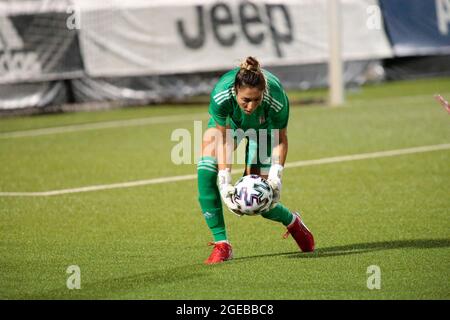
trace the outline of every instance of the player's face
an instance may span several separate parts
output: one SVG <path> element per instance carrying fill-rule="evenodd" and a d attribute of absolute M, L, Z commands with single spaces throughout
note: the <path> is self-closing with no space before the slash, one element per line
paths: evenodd
<path fill-rule="evenodd" d="M 248 115 L 252 114 L 260 104 L 262 100 L 263 96 L 263 91 L 257 88 L 245 87 L 238 88 L 236 97 L 238 104 L 244 112 Z"/>

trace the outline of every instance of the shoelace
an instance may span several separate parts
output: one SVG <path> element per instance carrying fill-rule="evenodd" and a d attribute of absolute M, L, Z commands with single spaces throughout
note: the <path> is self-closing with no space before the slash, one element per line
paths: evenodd
<path fill-rule="evenodd" d="M 213 242 L 208 242 L 207 246 L 214 246 L 214 249 L 212 253 L 210 258 L 214 258 L 218 256 L 222 255 L 222 253 L 226 253 L 227 252 L 226 247 L 222 246 L 218 246 L 220 245 Z M 217 251 L 215 250 L 217 246 Z"/>
<path fill-rule="evenodd" d="M 216 246 L 219 248 L 219 251 L 228 251 L 224 248 L 226 247 L 220 246 L 219 245 L 220 243 L 217 244 L 213 242 L 208 242 L 208 244 L 206 245 L 211 246 L 217 247 Z"/>

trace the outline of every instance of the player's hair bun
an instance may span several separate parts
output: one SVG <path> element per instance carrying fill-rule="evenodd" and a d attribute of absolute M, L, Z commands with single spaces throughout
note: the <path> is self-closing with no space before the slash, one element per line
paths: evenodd
<path fill-rule="evenodd" d="M 267 91 L 267 82 L 264 74 L 257 59 L 249 55 L 240 65 L 240 71 L 236 74 L 235 83 L 235 89 L 237 93 L 240 87 L 249 87 L 253 88 L 255 87 L 263 91 Z"/>
<path fill-rule="evenodd" d="M 249 56 L 241 63 L 240 68 L 246 70 L 254 72 L 260 72 L 260 65 L 259 61 L 255 58 L 251 56 Z"/>

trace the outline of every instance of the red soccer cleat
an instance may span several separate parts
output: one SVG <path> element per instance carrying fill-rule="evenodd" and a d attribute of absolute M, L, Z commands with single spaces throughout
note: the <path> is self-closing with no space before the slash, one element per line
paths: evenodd
<path fill-rule="evenodd" d="M 314 243 L 314 237 L 310 231 L 303 222 L 297 212 L 294 212 L 295 220 L 289 225 L 287 227 L 288 230 L 284 236 L 286 239 L 290 233 L 300 248 L 302 252 L 310 252 L 314 251 L 315 244 Z"/>
<path fill-rule="evenodd" d="M 230 244 L 228 242 L 224 242 L 212 243 L 212 242 L 207 245 L 214 245 L 213 251 L 207 260 L 205 260 L 205 264 L 215 264 L 223 262 L 229 260 L 233 258 L 232 248 Z"/>

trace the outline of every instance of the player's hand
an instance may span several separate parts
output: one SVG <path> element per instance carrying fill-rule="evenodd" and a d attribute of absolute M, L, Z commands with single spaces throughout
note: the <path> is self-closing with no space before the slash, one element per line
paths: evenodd
<path fill-rule="evenodd" d="M 284 167 L 278 164 L 275 164 L 271 166 L 267 180 L 273 191 L 273 195 L 272 208 L 276 206 L 280 199 L 281 193 L 282 184 L 281 180 L 283 168 Z"/>
<path fill-rule="evenodd" d="M 218 175 L 218 184 L 221 197 L 223 201 L 226 205 L 229 210 L 234 213 L 240 216 L 242 215 L 238 210 L 237 205 L 233 202 L 232 197 L 235 193 L 235 188 L 231 183 L 231 173 L 229 168 L 227 168 L 223 170 L 219 170 Z"/>
<path fill-rule="evenodd" d="M 449 114 L 450 112 L 450 106 L 449 102 L 444 99 L 441 95 L 435 95 L 435 99 L 446 109 Z"/>

